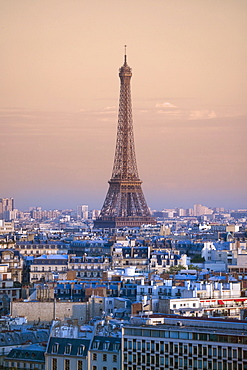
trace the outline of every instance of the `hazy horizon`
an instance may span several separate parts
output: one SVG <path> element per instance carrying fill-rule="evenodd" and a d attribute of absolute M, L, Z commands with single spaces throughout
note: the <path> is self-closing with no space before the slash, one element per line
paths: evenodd
<path fill-rule="evenodd" d="M 105 198 L 113 164 L 117 125 L 119 90 L 118 68 L 123 64 L 124 45 L 127 44 L 128 63 L 132 69 L 133 76 L 131 82 L 134 131 L 137 163 L 145 197 L 150 208 L 160 210 L 164 208 L 191 208 L 197 203 L 212 207 L 224 207 L 228 209 L 247 209 L 247 144 L 247 71 L 247 4 L 246 0 L 189 0 L 185 2 L 178 0 L 142 0 L 141 4 L 130 0 L 83 1 L 49 0 L 11 0 L 7 2 L 0 0 L 2 30 L 0 36 L 2 55 L 0 62 L 0 80 L 2 88 L 0 96 L 1 169 L 0 197 L 14 197 L 17 209 L 27 209 L 32 206 L 40 206 L 44 209 L 60 209 L 73 208 L 81 204 L 88 204 L 91 209 L 100 209 Z"/>

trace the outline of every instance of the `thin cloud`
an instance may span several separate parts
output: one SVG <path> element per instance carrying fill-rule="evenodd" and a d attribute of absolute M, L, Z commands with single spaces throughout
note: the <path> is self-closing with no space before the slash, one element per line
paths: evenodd
<path fill-rule="evenodd" d="M 158 108 L 177 108 L 175 105 L 169 102 L 164 102 L 162 103 L 156 103 L 155 107 Z"/>
<path fill-rule="evenodd" d="M 217 115 L 214 110 L 202 109 L 187 109 L 181 108 L 169 102 L 165 102 L 161 103 L 157 103 L 155 106 L 156 110 L 156 114 L 162 115 L 165 117 L 173 119 L 194 120 L 209 119 L 213 119 L 217 117 Z"/>
<path fill-rule="evenodd" d="M 80 109 L 81 114 L 82 113 L 86 113 L 94 115 L 101 115 L 112 114 L 116 114 L 116 107 L 114 106 L 108 106 L 106 107 L 105 107 L 101 109 L 97 110 L 89 109 L 82 109 L 84 108 Z"/>
<path fill-rule="evenodd" d="M 166 110 L 158 110 L 157 112 L 158 114 L 162 114 L 176 116 L 181 116 L 181 111 L 179 110 L 174 111 L 168 110 L 170 111 Z"/>
<path fill-rule="evenodd" d="M 190 111 L 188 119 L 194 120 L 201 119 L 212 119 L 217 117 L 216 113 L 214 111 L 204 110 L 194 110 Z"/>
<path fill-rule="evenodd" d="M 116 106 L 108 106 L 102 109 L 107 110 L 113 111 L 111 110 L 116 110 Z"/>
<path fill-rule="evenodd" d="M 88 112 L 90 110 L 88 109 L 83 108 L 79 109 L 79 112 Z"/>

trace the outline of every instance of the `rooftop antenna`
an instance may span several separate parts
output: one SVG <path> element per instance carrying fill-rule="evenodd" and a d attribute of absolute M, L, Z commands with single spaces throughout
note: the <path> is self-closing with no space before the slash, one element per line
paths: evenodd
<path fill-rule="evenodd" d="M 127 50 L 127 45 L 124 45 L 125 52 L 124 57 L 124 63 L 127 64 L 127 55 L 126 48 Z"/>

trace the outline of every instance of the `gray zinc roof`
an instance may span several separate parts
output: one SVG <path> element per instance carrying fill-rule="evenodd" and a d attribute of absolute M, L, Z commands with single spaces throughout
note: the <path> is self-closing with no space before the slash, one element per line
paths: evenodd
<path fill-rule="evenodd" d="M 54 353 L 53 349 L 53 345 L 57 345 L 57 350 L 55 353 L 59 355 L 63 355 L 66 353 L 66 356 L 78 356 L 78 348 L 79 348 L 84 345 L 83 350 L 81 356 L 85 357 L 87 355 L 90 343 L 90 339 L 78 338 L 68 338 L 50 337 L 50 338 L 47 349 L 47 354 L 51 354 Z M 66 352 L 66 347 L 70 347 L 70 349 L 69 353 L 67 353 Z"/>
<path fill-rule="evenodd" d="M 12 349 L 5 359 L 5 360 L 10 361 L 18 360 L 19 361 L 28 362 L 32 362 L 45 363 L 44 352 L 45 354 L 45 347 L 36 345 L 32 345 L 28 346 L 20 347 Z"/>

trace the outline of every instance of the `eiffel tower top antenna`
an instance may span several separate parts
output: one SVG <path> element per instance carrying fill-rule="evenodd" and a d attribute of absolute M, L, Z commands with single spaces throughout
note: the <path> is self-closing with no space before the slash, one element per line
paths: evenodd
<path fill-rule="evenodd" d="M 124 64 L 127 64 L 127 45 L 124 45 L 125 52 L 124 55 Z"/>

